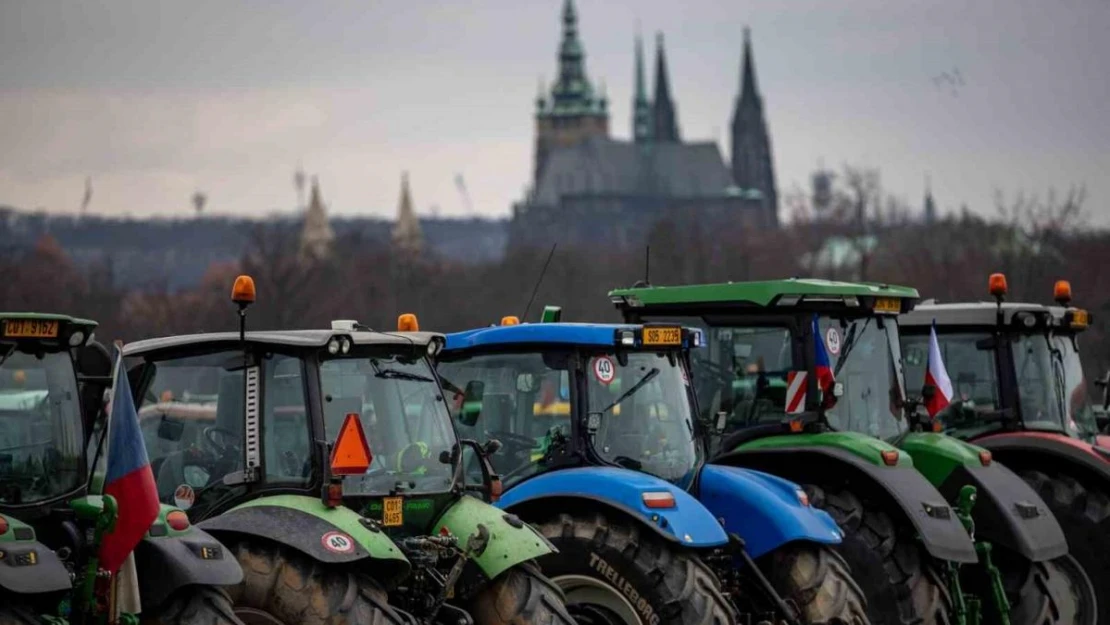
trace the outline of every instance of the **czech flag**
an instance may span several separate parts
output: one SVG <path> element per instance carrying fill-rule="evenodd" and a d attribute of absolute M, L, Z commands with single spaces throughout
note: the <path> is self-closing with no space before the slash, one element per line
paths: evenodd
<path fill-rule="evenodd" d="M 835 399 L 832 394 L 832 389 L 835 382 L 835 377 L 819 326 L 817 313 L 813 315 L 812 328 L 815 346 L 815 373 L 819 389 L 823 392 L 825 407 L 830 406 Z"/>
<path fill-rule="evenodd" d="M 160 507 L 156 485 L 146 451 L 121 352 L 119 352 L 109 409 L 107 454 L 108 458 L 104 494 L 114 497 L 118 505 L 118 517 L 113 531 L 104 535 L 99 554 L 99 566 L 110 573 L 116 573 L 158 516 Z"/>
<path fill-rule="evenodd" d="M 931 385 L 935 390 L 932 396 L 926 403 L 926 408 L 930 417 L 934 417 L 941 411 L 949 405 L 953 396 L 953 388 L 942 358 L 936 333 L 934 320 L 931 330 L 927 366 L 925 374 L 925 385 Z"/>

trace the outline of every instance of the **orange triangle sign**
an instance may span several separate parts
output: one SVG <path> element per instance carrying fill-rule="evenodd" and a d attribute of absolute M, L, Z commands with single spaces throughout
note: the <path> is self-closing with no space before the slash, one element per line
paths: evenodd
<path fill-rule="evenodd" d="M 357 412 L 347 414 L 333 449 L 330 462 L 332 475 L 344 475 L 363 474 L 368 468 L 372 460 L 372 455 Z"/>

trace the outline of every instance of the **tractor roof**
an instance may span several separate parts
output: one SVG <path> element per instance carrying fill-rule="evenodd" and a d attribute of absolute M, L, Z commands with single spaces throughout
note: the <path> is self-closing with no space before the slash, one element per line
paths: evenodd
<path fill-rule="evenodd" d="M 935 319 L 938 326 L 994 326 L 997 322 L 998 305 L 991 301 L 946 303 L 940 304 L 928 299 L 912 311 L 899 317 L 899 325 L 905 328 L 929 327 Z M 1005 325 L 1013 323 L 1015 314 L 1022 313 L 1037 313 L 1050 316 L 1055 323 L 1063 322 L 1067 314 L 1078 309 L 1032 303 L 1006 302 L 1001 305 Z"/>
<path fill-rule="evenodd" d="M 333 337 L 344 336 L 349 337 L 354 345 L 418 345 L 425 346 L 438 336 L 442 340 L 443 334 L 428 332 L 399 332 L 391 333 L 371 331 L 327 330 L 290 330 L 288 331 L 266 331 L 246 332 L 245 339 L 247 343 L 258 345 L 275 345 L 299 348 L 323 348 Z M 126 345 L 124 349 L 124 356 L 133 356 L 177 347 L 224 344 L 232 348 L 240 343 L 240 335 L 236 332 L 213 333 L 172 336 L 137 341 Z"/>
<path fill-rule="evenodd" d="M 642 330 L 643 325 L 625 324 L 603 324 L 556 322 L 552 323 L 520 324 L 484 327 L 446 335 L 445 351 L 515 344 L 542 344 L 565 345 L 613 346 L 619 343 L 618 331 L 636 332 Z"/>
<path fill-rule="evenodd" d="M 0 312 L 0 319 L 6 320 L 11 319 L 30 320 L 34 319 L 49 320 L 54 320 L 71 324 L 93 327 L 95 327 L 99 324 L 95 321 L 61 314 L 45 313 L 23 312 Z"/>
<path fill-rule="evenodd" d="M 0 312 L 0 340 L 28 343 L 53 348 L 79 347 L 87 342 L 98 324 L 94 321 L 60 314 L 25 312 Z"/>
<path fill-rule="evenodd" d="M 916 300 L 919 296 L 916 289 L 888 284 L 843 282 L 815 279 L 790 278 L 784 280 L 760 281 L 674 286 L 649 286 L 612 290 L 609 298 L 621 309 L 629 308 L 695 306 L 765 307 L 790 301 L 797 303 L 820 298 L 893 298 Z"/>

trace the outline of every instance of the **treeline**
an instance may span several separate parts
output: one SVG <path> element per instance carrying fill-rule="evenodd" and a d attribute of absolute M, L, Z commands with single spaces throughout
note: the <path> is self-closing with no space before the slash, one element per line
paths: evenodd
<path fill-rule="evenodd" d="M 552 249 L 510 249 L 501 261 L 465 265 L 428 254 L 412 257 L 353 234 L 338 238 L 329 259 L 311 263 L 299 258 L 299 228 L 286 223 L 257 226 L 239 262 L 211 265 L 197 288 L 181 291 L 152 287 L 134 288 L 117 279 L 111 262 L 76 263 L 55 240 L 43 236 L 31 249 L 0 252 L 0 311 L 64 312 L 100 321 L 100 338 L 130 340 L 179 333 L 234 330 L 238 321 L 228 295 L 235 275 L 243 272 L 254 276 L 259 300 L 250 312 L 249 327 L 259 329 L 327 327 L 331 319 L 357 319 L 375 328 L 393 329 L 399 312 L 417 312 L 423 329 L 449 331 L 493 323 L 508 314 L 522 316 L 535 290 L 528 318 L 535 321 L 545 304 L 561 305 L 567 320 L 616 321 L 618 317 L 606 295 L 610 288 L 630 285 L 646 276 L 656 285 L 783 278 L 797 276 L 869 280 L 915 286 L 924 297 L 944 300 L 987 299 L 987 275 L 998 270 L 1007 274 L 1012 299 L 1050 303 L 1053 284 L 1058 278 L 1071 280 L 1077 304 L 1091 310 L 1094 325 L 1081 338 L 1089 377 L 1099 376 L 1110 367 L 1110 272 L 1102 271 L 1110 252 L 1110 232 L 1089 230 L 1058 207 L 1046 217 L 1026 213 L 989 221 L 968 214 L 928 225 L 897 220 L 872 220 L 862 227 L 850 220 L 799 221 L 795 225 L 771 232 L 705 230 L 695 223 L 667 222 L 656 224 L 644 249 L 619 251 L 556 246 L 541 282 L 539 276 Z"/>

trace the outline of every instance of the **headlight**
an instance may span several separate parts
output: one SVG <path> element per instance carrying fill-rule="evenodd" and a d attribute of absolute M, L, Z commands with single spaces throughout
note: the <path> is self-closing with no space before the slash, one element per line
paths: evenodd
<path fill-rule="evenodd" d="M 630 331 L 621 331 L 621 344 L 625 346 L 633 346 L 635 343 L 635 337 L 634 332 Z"/>
<path fill-rule="evenodd" d="M 84 340 L 85 336 L 83 332 L 79 330 L 73 332 L 70 336 L 69 341 L 69 345 L 72 347 L 76 347 L 81 345 Z"/>
<path fill-rule="evenodd" d="M 339 354 L 340 349 L 340 344 L 337 338 L 332 338 L 327 345 L 328 352 L 333 355 Z"/>
<path fill-rule="evenodd" d="M 341 350 L 343 354 L 347 354 L 350 350 L 351 346 L 351 342 L 349 338 L 343 337 L 340 342 L 341 342 Z"/>

